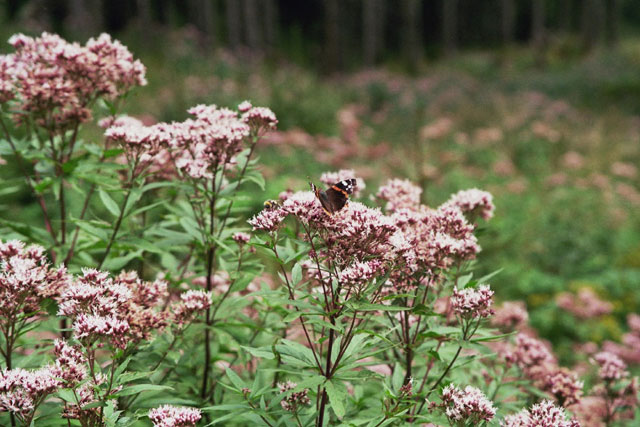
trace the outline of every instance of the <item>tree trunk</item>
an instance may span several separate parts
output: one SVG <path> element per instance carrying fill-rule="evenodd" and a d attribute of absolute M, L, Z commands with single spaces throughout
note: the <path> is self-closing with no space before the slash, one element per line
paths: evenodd
<path fill-rule="evenodd" d="M 443 0 L 442 34 L 444 52 L 445 56 L 451 56 L 455 54 L 457 49 L 457 38 L 458 4 L 458 0 Z"/>
<path fill-rule="evenodd" d="M 69 13 L 67 17 L 66 24 L 68 28 L 72 29 L 74 35 L 83 40 L 90 36 L 93 36 L 96 31 L 96 28 L 101 28 L 100 17 L 102 16 L 99 3 L 95 0 L 71 0 L 69 3 Z"/>
<path fill-rule="evenodd" d="M 618 30 L 620 18 L 620 0 L 606 0 L 606 42 L 609 46 L 613 46 L 617 44 L 618 40 Z"/>
<path fill-rule="evenodd" d="M 340 7 L 339 0 L 324 0 L 324 4 L 325 14 L 324 18 L 325 24 L 325 48 L 326 68 L 328 72 L 335 72 L 341 68 L 340 41 L 340 25 L 339 21 L 340 13 Z"/>
<path fill-rule="evenodd" d="M 260 21 L 258 18 L 258 4 L 257 0 L 244 0 L 243 3 L 244 20 L 245 42 L 248 47 L 253 50 L 258 50 L 261 46 L 263 38 L 261 28 Z"/>
<path fill-rule="evenodd" d="M 532 9 L 531 20 L 532 18 L 531 26 L 532 30 L 531 37 L 531 42 L 533 46 L 536 50 L 542 49 L 544 45 L 545 35 L 545 7 L 544 0 L 532 0 Z"/>
<path fill-rule="evenodd" d="M 237 49 L 241 45 L 242 39 L 242 24 L 240 3 L 239 0 L 226 0 L 226 18 L 228 43 L 231 49 Z"/>
<path fill-rule="evenodd" d="M 604 14 L 604 6 L 601 0 L 584 0 L 582 14 L 582 35 L 584 48 L 587 52 L 593 49 L 600 38 L 604 24 L 603 20 Z"/>
<path fill-rule="evenodd" d="M 514 0 L 501 0 L 502 35 L 502 39 L 504 44 L 508 45 L 512 43 L 514 39 L 515 19 L 515 7 Z"/>
<path fill-rule="evenodd" d="M 362 27 L 363 31 L 362 37 L 363 43 L 363 59 L 366 66 L 373 66 L 378 60 L 383 47 L 384 33 L 384 5 L 383 0 L 369 0 L 362 3 L 363 23 Z"/>
<path fill-rule="evenodd" d="M 215 46 L 216 36 L 215 32 L 216 18 L 216 12 L 217 0 L 189 0 L 188 5 L 188 12 L 190 21 L 194 24 L 201 34 L 200 41 L 204 49 Z"/>
<path fill-rule="evenodd" d="M 267 47 L 267 50 L 270 51 L 274 48 L 277 42 L 278 26 L 278 13 L 277 2 L 274 0 L 264 0 L 264 41 Z"/>
<path fill-rule="evenodd" d="M 412 69 L 416 69 L 422 58 L 421 28 L 420 23 L 421 5 L 420 0 L 404 0 L 402 11 L 404 16 L 403 18 L 404 30 L 402 34 L 404 56 L 406 61 Z"/>

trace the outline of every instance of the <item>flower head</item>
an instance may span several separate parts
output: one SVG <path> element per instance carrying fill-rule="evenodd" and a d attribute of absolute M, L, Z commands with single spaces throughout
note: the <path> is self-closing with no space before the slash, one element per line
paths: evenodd
<path fill-rule="evenodd" d="M 172 406 L 174 405 L 163 405 L 161 406 L 150 410 L 148 415 L 155 427 L 190 427 L 195 426 L 197 422 L 202 418 L 200 409 L 195 408 Z"/>
<path fill-rule="evenodd" d="M 601 352 L 595 355 L 593 359 L 599 365 L 599 374 L 600 378 L 606 381 L 610 381 L 619 380 L 629 375 L 626 363 L 616 355 L 610 352 Z"/>
<path fill-rule="evenodd" d="M 483 392 L 476 388 L 471 386 L 466 386 L 463 391 L 454 385 L 450 384 L 442 390 L 442 403 L 445 408 L 445 413 L 448 418 L 453 421 L 463 421 L 475 424 L 485 421 L 489 421 L 495 416 L 496 410 L 490 400 L 485 396 Z"/>
<path fill-rule="evenodd" d="M 445 204 L 445 205 L 458 207 L 462 212 L 471 216 L 472 218 L 477 216 L 487 220 L 493 217 L 495 207 L 493 203 L 493 197 L 490 193 L 474 188 L 475 189 L 462 190 L 452 196 Z"/>
<path fill-rule="evenodd" d="M 524 409 L 519 413 L 505 417 L 500 424 L 503 427 L 540 427 L 544 426 L 563 427 L 581 427 L 576 419 L 566 420 L 566 415 L 563 409 L 556 406 L 549 400 L 545 400 L 532 406 L 530 410 Z"/>
<path fill-rule="evenodd" d="M 303 389 L 302 391 L 290 393 L 283 398 L 280 403 L 283 409 L 290 412 L 297 412 L 299 405 L 306 405 L 310 403 L 310 400 L 308 396 L 308 389 Z M 297 387 L 297 384 L 291 381 L 287 381 L 286 383 L 279 383 L 277 384 L 281 394 L 289 392 Z"/>
<path fill-rule="evenodd" d="M 387 202 L 386 205 L 385 210 L 393 212 L 402 209 L 415 209 L 419 206 L 422 189 L 408 180 L 396 179 L 392 179 L 387 181 L 385 185 L 381 187 L 376 195 L 379 198 Z"/>
<path fill-rule="evenodd" d="M 483 284 L 475 288 L 467 288 L 459 290 L 455 287 L 451 299 L 451 305 L 454 311 L 463 318 L 484 318 L 493 314 L 493 310 L 490 308 L 493 302 L 492 298 L 494 293 L 488 285 Z"/>

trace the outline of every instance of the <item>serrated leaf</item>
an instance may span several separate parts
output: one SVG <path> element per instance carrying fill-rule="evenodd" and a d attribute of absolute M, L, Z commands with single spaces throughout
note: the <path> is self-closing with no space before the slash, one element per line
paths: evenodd
<path fill-rule="evenodd" d="M 325 384 L 325 390 L 328 396 L 331 407 L 338 418 L 344 417 L 346 411 L 345 406 L 346 396 L 347 398 L 346 390 L 342 384 L 339 385 L 335 384 L 331 381 L 327 381 Z"/>

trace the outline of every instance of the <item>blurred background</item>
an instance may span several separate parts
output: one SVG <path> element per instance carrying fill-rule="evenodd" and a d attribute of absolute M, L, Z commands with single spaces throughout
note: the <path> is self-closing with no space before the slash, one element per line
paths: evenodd
<path fill-rule="evenodd" d="M 247 216 L 257 211 L 265 200 L 286 189 L 307 189 L 306 178 L 328 170 L 353 169 L 366 181 L 365 200 L 389 177 L 407 177 L 422 185 L 424 202 L 436 207 L 457 190 L 478 187 L 494 193 L 497 215 L 482 229 L 478 274 L 503 269 L 491 282 L 501 300 L 524 300 L 539 334 L 552 341 L 563 362 L 571 363 L 575 344 L 619 339 L 626 330 L 626 314 L 640 311 L 640 45 L 640 4 L 635 0 L 269 0 L 5 0 L 0 3 L 0 36 L 6 41 L 15 31 L 35 35 L 47 30 L 82 43 L 104 31 L 121 40 L 147 66 L 149 85 L 133 93 L 125 110 L 148 123 L 184 119 L 188 107 L 200 103 L 234 106 L 244 99 L 273 108 L 281 123 L 260 148 L 262 170 L 267 179 L 267 193 L 257 192 L 247 202 Z M 98 127 L 86 130 L 85 138 L 102 138 Z M 29 202 L 16 195 L 15 203 Z M 0 53 L 11 52 L 6 43 Z"/>

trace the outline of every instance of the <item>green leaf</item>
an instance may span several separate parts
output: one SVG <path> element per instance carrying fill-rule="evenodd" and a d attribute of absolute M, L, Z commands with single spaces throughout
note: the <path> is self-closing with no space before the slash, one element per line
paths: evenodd
<path fill-rule="evenodd" d="M 99 189 L 99 195 L 102 202 L 109 212 L 117 218 L 120 214 L 120 209 L 116 202 L 109 196 L 107 192 L 102 189 Z"/>
<path fill-rule="evenodd" d="M 482 277 L 476 280 L 480 283 L 483 283 L 487 281 L 497 275 L 503 271 L 503 268 L 501 268 L 497 270 Z"/>
<path fill-rule="evenodd" d="M 243 346 L 240 347 L 244 349 L 244 350 L 248 352 L 252 355 L 259 358 L 270 359 L 274 359 L 275 357 L 271 348 L 254 348 Z"/>
<path fill-rule="evenodd" d="M 301 263 L 297 263 L 293 266 L 292 271 L 292 283 L 294 286 L 299 283 L 302 279 L 302 268 L 300 264 Z"/>
<path fill-rule="evenodd" d="M 116 393 L 117 396 L 126 396 L 148 391 L 174 390 L 173 388 L 168 386 L 153 384 L 137 384 L 123 388 L 120 392 Z"/>
<path fill-rule="evenodd" d="M 457 285 L 458 289 L 463 289 L 469 283 L 473 276 L 473 275 L 474 274 L 470 273 L 469 274 L 461 276 L 456 279 L 455 284 Z"/>
<path fill-rule="evenodd" d="M 333 410 L 338 418 L 344 417 L 346 411 L 345 408 L 345 403 L 347 396 L 346 389 L 343 384 L 339 383 L 335 384 L 331 381 L 327 381 L 325 384 L 325 390 L 329 398 L 329 401 Z"/>
<path fill-rule="evenodd" d="M 246 386 L 244 382 L 232 369 L 228 368 L 226 368 L 226 374 L 232 383 L 237 389 L 239 391 L 243 388 L 247 387 Z"/>
<path fill-rule="evenodd" d="M 398 393 L 403 384 L 402 383 L 404 378 L 404 374 L 399 363 L 395 363 L 394 371 L 392 375 L 391 382 L 392 388 L 395 393 Z"/>

